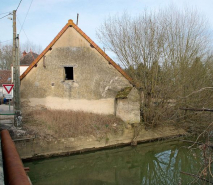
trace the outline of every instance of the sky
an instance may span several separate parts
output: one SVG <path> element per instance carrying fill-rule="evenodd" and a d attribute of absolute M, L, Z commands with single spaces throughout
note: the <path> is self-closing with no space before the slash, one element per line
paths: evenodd
<path fill-rule="evenodd" d="M 97 44 L 101 47 L 101 45 L 96 35 L 97 30 L 108 16 L 117 16 L 125 11 L 126 11 L 133 16 L 137 16 L 145 10 L 155 11 L 161 8 L 165 8 L 171 5 L 183 10 L 186 7 L 195 9 L 209 21 L 209 29 L 213 31 L 213 0 L 20 0 L 9 0 L 0 0 L 0 44 L 11 44 L 13 35 L 12 30 L 12 20 L 8 19 L 9 16 L 2 18 L 6 12 L 11 12 L 18 7 L 17 14 L 17 31 L 20 35 L 20 43 L 24 43 L 28 41 L 41 46 L 44 50 L 47 46 L 54 38 L 68 21 L 70 18 L 76 23 L 77 12 L 79 15 L 79 21 L 78 26 Z M 20 6 L 18 8 L 19 2 Z"/>

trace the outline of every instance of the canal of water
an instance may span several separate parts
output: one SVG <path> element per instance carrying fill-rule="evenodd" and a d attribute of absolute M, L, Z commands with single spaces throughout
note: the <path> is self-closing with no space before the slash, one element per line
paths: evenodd
<path fill-rule="evenodd" d="M 34 185 L 173 185 L 200 184 L 201 182 L 190 176 L 179 173 L 181 171 L 193 174 L 197 174 L 201 167 L 202 159 L 200 149 L 189 150 L 188 148 L 189 144 L 185 142 L 175 141 L 159 141 L 161 142 L 156 142 L 141 144 L 135 147 L 128 146 L 126 147 L 81 154 L 47 159 L 38 160 L 24 163 L 25 167 L 30 167 L 30 171 L 28 174 L 33 184 Z"/>

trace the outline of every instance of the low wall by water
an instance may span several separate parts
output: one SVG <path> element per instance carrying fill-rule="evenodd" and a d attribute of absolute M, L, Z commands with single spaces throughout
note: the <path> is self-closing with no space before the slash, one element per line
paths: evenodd
<path fill-rule="evenodd" d="M 88 137 L 84 137 L 72 138 L 61 139 L 43 140 L 38 138 L 30 139 L 21 139 L 14 142 L 21 158 L 24 159 L 29 159 L 47 157 L 60 155 L 64 155 L 73 153 L 77 153 L 92 150 L 96 150 L 107 147 L 112 147 L 131 144 L 132 140 L 134 137 L 134 129 L 125 129 L 123 134 L 115 135 L 111 135 L 101 139 L 98 139 L 92 136 Z M 137 139 L 138 142 L 143 142 L 157 139 L 187 134 L 183 129 L 178 129 L 171 126 L 170 127 L 166 127 L 162 127 L 146 131 L 145 129 L 142 129 Z"/>

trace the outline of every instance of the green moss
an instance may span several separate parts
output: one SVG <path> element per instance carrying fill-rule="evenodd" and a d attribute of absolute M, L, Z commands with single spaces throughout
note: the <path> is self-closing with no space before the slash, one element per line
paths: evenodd
<path fill-rule="evenodd" d="M 124 88 L 117 93 L 116 98 L 119 99 L 123 99 L 127 98 L 128 95 L 132 89 L 132 87 L 126 87 Z"/>

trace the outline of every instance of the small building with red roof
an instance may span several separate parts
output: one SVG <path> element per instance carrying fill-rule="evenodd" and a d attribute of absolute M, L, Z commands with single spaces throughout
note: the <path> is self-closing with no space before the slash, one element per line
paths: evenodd
<path fill-rule="evenodd" d="M 22 54 L 22 56 L 20 60 L 20 76 L 23 74 L 30 65 L 38 56 L 39 55 L 31 51 L 27 53 L 25 50 Z M 12 81 L 13 83 L 13 66 L 12 64 L 11 68 L 12 74 L 11 72 Z"/>

